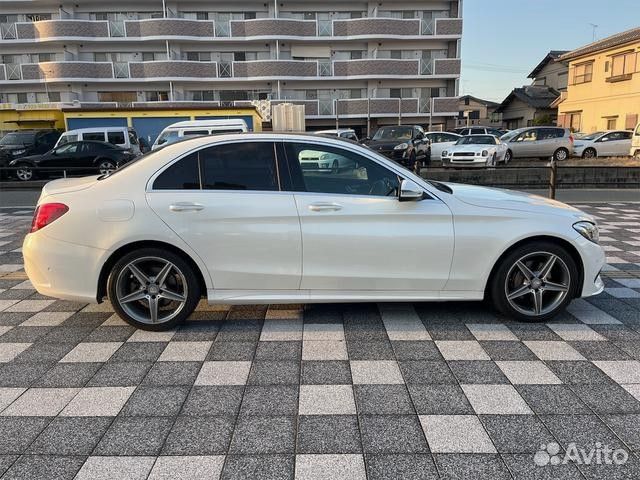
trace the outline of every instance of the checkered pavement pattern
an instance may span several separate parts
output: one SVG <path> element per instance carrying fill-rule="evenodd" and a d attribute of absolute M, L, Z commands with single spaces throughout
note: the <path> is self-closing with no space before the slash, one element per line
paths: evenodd
<path fill-rule="evenodd" d="M 86 305 L 44 297 L 35 292 L 24 274 L 20 248 L 32 211 L 23 209 L 0 209 L 0 474 L 3 478 L 50 479 L 335 479 L 573 479 L 640 478 L 640 203 L 578 205 L 598 217 L 609 264 L 605 273 L 606 291 L 598 297 L 574 301 L 567 312 L 548 324 L 520 323 L 501 317 L 479 303 L 246 306 L 208 306 L 203 302 L 187 323 L 171 332 L 140 332 L 120 321 L 108 304 Z M 591 449 L 597 443 L 629 452 L 626 465 L 535 465 L 534 454 L 549 441 Z"/>

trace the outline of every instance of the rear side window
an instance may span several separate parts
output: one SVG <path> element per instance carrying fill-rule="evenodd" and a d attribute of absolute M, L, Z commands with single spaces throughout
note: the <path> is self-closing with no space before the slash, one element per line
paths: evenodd
<path fill-rule="evenodd" d="M 209 147 L 198 152 L 202 174 L 203 189 L 212 190 L 279 191 L 274 146 L 273 142 L 252 142 L 250 143 L 236 143 Z"/>
<path fill-rule="evenodd" d="M 96 141 L 105 141 L 105 134 L 102 132 L 87 132 L 83 134 L 83 140 Z"/>
<path fill-rule="evenodd" d="M 189 190 L 200 189 L 200 178 L 198 164 L 198 153 L 193 153 L 176 162 L 164 171 L 161 175 L 156 178 L 153 185 L 153 189 L 158 190 Z"/>
<path fill-rule="evenodd" d="M 118 145 L 122 145 L 125 144 L 125 135 L 123 131 L 116 131 L 114 132 L 107 132 L 107 141 L 112 144 Z"/>

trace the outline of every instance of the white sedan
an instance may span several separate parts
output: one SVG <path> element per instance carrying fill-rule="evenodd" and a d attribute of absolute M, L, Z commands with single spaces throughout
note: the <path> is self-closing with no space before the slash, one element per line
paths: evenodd
<path fill-rule="evenodd" d="M 455 144 L 442 152 L 442 164 L 444 168 L 453 167 L 494 167 L 500 162 L 505 162 L 505 157 L 508 150 L 508 146 L 495 136 L 491 135 L 469 135 L 460 138 Z"/>
<path fill-rule="evenodd" d="M 573 155 L 578 157 L 587 158 L 591 158 L 613 156 L 628 156 L 630 151 L 633 133 L 632 131 L 619 130 L 617 131 L 611 131 L 597 132 L 582 136 L 575 140 Z"/>
<path fill-rule="evenodd" d="M 426 132 L 425 137 L 430 140 L 431 152 L 431 159 L 440 159 L 443 151 L 454 145 L 462 136 L 455 133 L 438 131 L 434 131 L 432 132 Z"/>
<path fill-rule="evenodd" d="M 203 295 L 211 303 L 229 304 L 398 301 L 491 300 L 500 312 L 514 319 L 545 320 L 561 312 L 572 299 L 601 293 L 604 286 L 599 274 L 605 259 L 594 218 L 572 207 L 537 196 L 503 190 L 427 181 L 365 147 L 335 139 L 306 135 L 242 134 L 196 138 L 176 143 L 142 157 L 109 175 L 55 180 L 44 186 L 23 249 L 26 271 L 35 288 L 44 295 L 82 302 L 103 302 L 107 297 L 120 317 L 136 327 L 155 330 L 172 328 L 190 315 Z M 356 167 L 338 174 L 314 174 L 301 167 L 303 152 L 311 150 L 350 158 Z"/>

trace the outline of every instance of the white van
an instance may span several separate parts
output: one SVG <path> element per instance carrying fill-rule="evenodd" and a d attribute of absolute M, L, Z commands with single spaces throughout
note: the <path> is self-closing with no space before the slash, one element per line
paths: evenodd
<path fill-rule="evenodd" d="M 130 151 L 137 155 L 141 154 L 140 146 L 137 133 L 132 127 L 96 127 L 89 128 L 70 130 L 63 133 L 58 140 L 54 148 L 72 142 L 89 140 L 90 141 L 101 141 L 109 143 Z"/>
<path fill-rule="evenodd" d="M 633 134 L 631 144 L 630 155 L 640 160 L 640 122 L 636 127 Z"/>
<path fill-rule="evenodd" d="M 167 127 L 162 131 L 155 141 L 151 148 L 153 150 L 157 149 L 180 140 L 187 137 L 191 137 L 226 134 L 248 132 L 248 128 L 246 122 L 241 119 L 217 119 L 215 120 L 199 120 L 178 122 Z"/>

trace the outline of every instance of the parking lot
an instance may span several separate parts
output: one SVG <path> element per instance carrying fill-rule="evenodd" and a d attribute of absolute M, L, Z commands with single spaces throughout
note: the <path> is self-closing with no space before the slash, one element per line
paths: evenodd
<path fill-rule="evenodd" d="M 496 479 L 511 478 L 640 478 L 640 203 L 576 203 L 598 217 L 609 264 L 604 274 L 606 291 L 597 297 L 573 302 L 568 312 L 549 324 L 516 323 L 477 303 L 421 304 L 367 304 L 286 306 L 208 306 L 203 303 L 187 323 L 174 332 L 139 332 L 120 321 L 106 304 L 90 306 L 43 297 L 32 289 L 24 273 L 20 248 L 31 219 L 31 209 L 0 208 L 0 472 L 6 478 L 153 479 L 200 478 L 401 479 L 458 478 Z M 576 449 L 596 454 L 564 462 L 565 452 Z M 605 462 L 612 455 L 624 464 Z"/>

